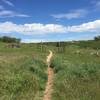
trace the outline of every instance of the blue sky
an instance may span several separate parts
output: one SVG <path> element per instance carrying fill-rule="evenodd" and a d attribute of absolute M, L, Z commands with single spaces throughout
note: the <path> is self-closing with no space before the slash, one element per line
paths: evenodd
<path fill-rule="evenodd" d="M 0 36 L 10 36 L 14 37 L 21 38 L 23 42 L 30 42 L 49 41 L 61 41 L 80 40 L 84 40 L 93 39 L 94 36 L 100 35 L 100 0 L 0 0 Z"/>

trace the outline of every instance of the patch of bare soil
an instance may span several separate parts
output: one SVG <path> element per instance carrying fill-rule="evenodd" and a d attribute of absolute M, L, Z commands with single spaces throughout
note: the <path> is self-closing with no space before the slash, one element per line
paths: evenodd
<path fill-rule="evenodd" d="M 52 89 L 53 85 L 54 71 L 53 70 L 50 66 L 51 60 L 53 56 L 53 55 L 52 51 L 48 51 L 50 52 L 48 56 L 47 57 L 46 62 L 47 60 L 48 70 L 47 68 L 48 72 L 48 79 L 45 90 L 44 95 L 44 96 L 43 100 L 51 100 L 51 97 L 53 89 L 53 87 Z"/>

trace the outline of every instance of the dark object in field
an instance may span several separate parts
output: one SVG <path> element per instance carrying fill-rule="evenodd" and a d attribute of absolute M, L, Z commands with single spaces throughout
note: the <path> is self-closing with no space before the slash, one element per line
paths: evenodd
<path fill-rule="evenodd" d="M 30 70 L 31 72 L 35 72 L 35 69 L 32 67 L 30 67 Z"/>
<path fill-rule="evenodd" d="M 50 65 L 51 68 L 54 68 L 54 64 L 52 62 Z"/>
<path fill-rule="evenodd" d="M 12 43 L 14 44 L 9 44 L 5 47 L 12 48 L 20 48 L 21 47 L 20 44 L 18 44 Z"/>

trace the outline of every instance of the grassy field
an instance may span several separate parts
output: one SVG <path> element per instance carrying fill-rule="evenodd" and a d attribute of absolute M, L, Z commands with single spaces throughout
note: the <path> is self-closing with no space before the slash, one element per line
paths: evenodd
<path fill-rule="evenodd" d="M 99 43 L 100 43 L 100 42 L 92 42 L 94 41 L 86 43 L 86 42 L 71 44 L 66 44 L 64 50 L 65 48 L 64 52 L 58 52 L 57 50 L 58 48 L 53 45 L 49 43 L 49 45 L 48 46 L 44 46 L 44 50 L 41 51 L 41 47 L 38 43 L 38 45 L 34 44 L 21 44 L 21 48 L 8 48 L 5 43 L 0 43 L 0 100 L 42 100 L 43 94 L 45 87 L 47 79 L 47 74 L 46 69 L 47 71 L 47 66 L 45 63 L 46 56 L 48 55 L 48 49 L 50 49 L 54 52 L 54 56 L 52 62 L 52 66 L 54 69 L 55 74 L 54 83 L 53 89 L 52 100 L 100 100 L 100 57 L 95 54 L 95 52 L 98 52 L 100 56 Z"/>
<path fill-rule="evenodd" d="M 45 88 L 45 84 L 47 80 L 46 68 L 45 61 L 46 53 L 39 53 L 40 50 L 35 50 L 34 45 L 32 47 L 28 45 L 22 45 L 21 48 L 6 48 L 6 44 L 2 43 L 0 43 L 0 100 L 42 100 L 43 94 Z"/>
<path fill-rule="evenodd" d="M 91 55 L 91 52 L 96 52 L 98 51 L 97 50 L 90 48 L 82 48 L 75 46 L 67 46 L 66 48 L 66 52 L 63 54 L 56 53 L 54 63 L 53 61 L 53 65 L 55 70 L 55 72 L 54 89 L 53 96 L 52 100 L 100 100 L 100 57 L 94 54 L 95 55 Z M 79 51 L 79 53 L 74 52 L 76 51 Z M 100 52 L 100 50 L 98 50 L 99 54 Z"/>

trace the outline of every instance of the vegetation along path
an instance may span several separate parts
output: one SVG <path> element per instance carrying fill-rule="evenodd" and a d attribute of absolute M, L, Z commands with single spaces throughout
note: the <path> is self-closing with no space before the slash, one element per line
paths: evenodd
<path fill-rule="evenodd" d="M 44 96 L 43 100 L 51 100 L 51 96 L 52 92 L 53 88 L 52 90 L 53 82 L 54 72 L 52 68 L 50 67 L 51 63 L 51 62 L 53 55 L 52 51 L 49 50 L 50 53 L 49 54 L 47 57 L 46 61 L 48 66 L 48 79 L 45 90 L 44 95 Z"/>

